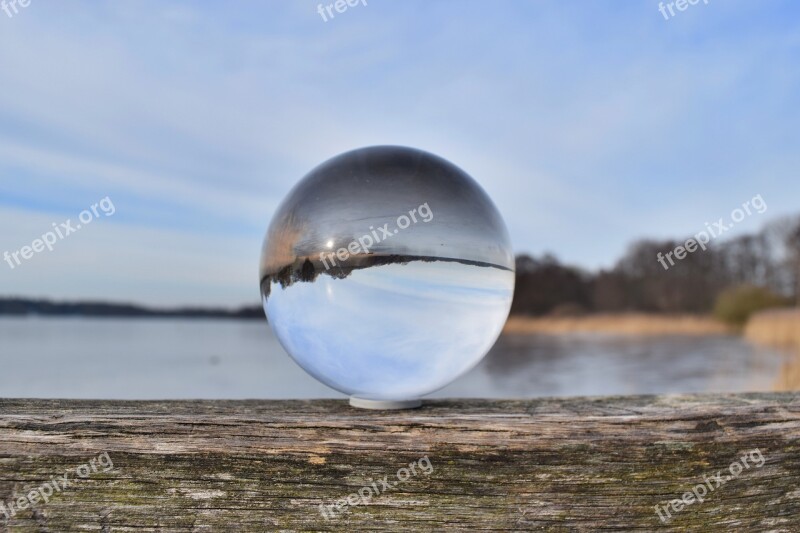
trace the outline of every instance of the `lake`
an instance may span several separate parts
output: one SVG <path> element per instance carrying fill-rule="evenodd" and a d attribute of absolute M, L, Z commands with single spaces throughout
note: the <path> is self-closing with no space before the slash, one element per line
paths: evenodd
<path fill-rule="evenodd" d="M 282 349 L 266 322 L 223 320 L 39 318 L 0 318 L 0 397 L 143 399 L 230 398 L 296 399 L 344 397 L 305 374 Z M 551 396 L 760 391 L 773 390 L 788 356 L 766 348 L 756 347 L 734 336 L 682 337 L 628 337 L 593 334 L 568 334 L 555 336 L 503 335 L 479 366 L 430 397 L 468 397 L 521 398 Z"/>

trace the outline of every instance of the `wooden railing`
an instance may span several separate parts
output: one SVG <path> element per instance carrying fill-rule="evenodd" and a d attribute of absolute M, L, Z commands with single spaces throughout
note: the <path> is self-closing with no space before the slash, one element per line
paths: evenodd
<path fill-rule="evenodd" d="M 417 410 L 386 412 L 355 410 L 342 401 L 167 401 L 161 402 L 0 400 L 0 531 L 288 531 L 303 530 L 360 531 L 481 531 L 486 530 L 619 531 L 800 531 L 800 393 L 584 398 L 513 401 L 467 400 L 430 401 Z"/>

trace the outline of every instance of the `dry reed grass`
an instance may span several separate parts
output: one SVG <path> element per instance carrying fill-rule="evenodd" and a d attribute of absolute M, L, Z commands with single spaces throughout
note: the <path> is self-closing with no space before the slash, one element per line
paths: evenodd
<path fill-rule="evenodd" d="M 794 351 L 794 357 L 789 357 L 783 364 L 779 375 L 775 383 L 775 389 L 781 391 L 792 391 L 800 389 L 800 309 L 785 309 L 764 311 L 755 315 L 749 320 L 744 333 L 746 338 L 752 342 L 776 348 Z"/>
<path fill-rule="evenodd" d="M 795 309 L 764 311 L 753 316 L 748 322 L 745 329 L 745 337 L 754 342 L 778 348 L 793 348 L 800 349 L 800 310 Z"/>
<path fill-rule="evenodd" d="M 575 317 L 525 317 L 513 316 L 508 319 L 503 333 L 534 333 L 555 334 L 585 332 L 631 335 L 714 335 L 735 333 L 734 329 L 709 316 L 687 315 L 659 315 L 639 313 L 629 313 L 625 314 L 600 314 Z"/>

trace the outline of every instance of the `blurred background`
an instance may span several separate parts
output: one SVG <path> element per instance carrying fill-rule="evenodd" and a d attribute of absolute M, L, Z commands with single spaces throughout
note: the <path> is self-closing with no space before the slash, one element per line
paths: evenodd
<path fill-rule="evenodd" d="M 790 0 L 702 2 L 679 9 L 671 2 L 452 0 L 320 2 L 31 1 L 26 5 L 0 3 L 0 370 L 0 396 L 90 398 L 293 398 L 340 397 L 297 368 L 272 335 L 259 306 L 258 263 L 262 238 L 277 205 L 296 182 L 319 162 L 362 145 L 395 144 L 421 148 L 453 161 L 481 183 L 506 219 L 517 255 L 517 285 L 511 317 L 498 343 L 478 367 L 434 396 L 515 397 L 800 389 L 800 90 L 800 5 Z"/>

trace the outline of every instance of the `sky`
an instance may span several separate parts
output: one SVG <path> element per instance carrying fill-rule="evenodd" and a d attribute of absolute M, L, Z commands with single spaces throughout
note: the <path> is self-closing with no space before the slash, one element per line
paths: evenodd
<path fill-rule="evenodd" d="M 694 234 L 759 194 L 769 208 L 738 223 L 728 236 L 755 230 L 771 219 L 800 212 L 800 4 L 789 0 L 702 0 L 666 20 L 655 1 L 367 0 L 323 20 L 316 1 L 34 1 L 11 16 L 0 10 L 0 252 L 17 252 L 88 209 L 83 226 L 26 259 L 0 262 L 0 296 L 129 301 L 156 306 L 204 305 L 235 306 L 258 302 L 258 264 L 262 239 L 274 211 L 291 187 L 316 165 L 347 150 L 382 143 L 412 146 L 440 155 L 465 170 L 483 186 L 505 218 L 516 253 L 553 253 L 563 261 L 590 269 L 610 267 L 634 239 L 679 237 Z M 112 216 L 97 206 L 113 204 Z"/>

